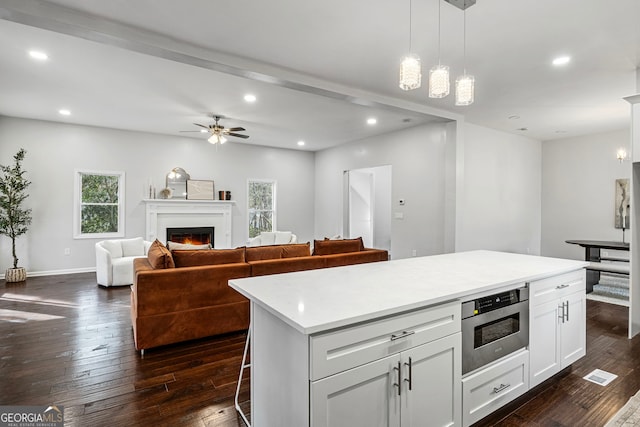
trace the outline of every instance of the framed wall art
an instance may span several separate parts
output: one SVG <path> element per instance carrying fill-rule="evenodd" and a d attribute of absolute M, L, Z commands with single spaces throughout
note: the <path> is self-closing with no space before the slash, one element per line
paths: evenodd
<path fill-rule="evenodd" d="M 214 180 L 187 180 L 187 200 L 214 200 Z"/>

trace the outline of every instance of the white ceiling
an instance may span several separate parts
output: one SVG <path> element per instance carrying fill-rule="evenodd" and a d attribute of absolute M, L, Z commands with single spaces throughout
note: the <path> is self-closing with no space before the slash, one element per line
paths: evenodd
<path fill-rule="evenodd" d="M 405 93 L 397 85 L 399 60 L 409 49 L 409 0 L 250 1 L 168 0 L 0 0 L 0 115 L 41 119 L 203 138 L 199 133 L 179 133 L 195 129 L 194 123 L 210 124 L 207 113 L 219 113 L 228 117 L 222 123 L 227 127 L 244 126 L 251 139 L 232 141 L 298 149 L 296 141 L 306 140 L 305 150 L 318 150 L 340 143 L 435 120 L 434 114 L 449 119 L 464 115 L 469 122 L 545 140 L 620 129 L 628 126 L 629 105 L 621 98 L 640 92 L 636 87 L 636 67 L 640 66 L 640 0 L 480 0 L 466 11 L 467 54 L 466 71 L 476 77 L 476 103 L 467 107 L 454 107 L 453 94 L 443 99 L 428 99 L 425 88 Z M 412 0 L 412 46 L 422 59 L 424 77 L 438 60 L 438 0 Z M 453 80 L 463 69 L 463 11 L 441 2 L 441 62 L 450 66 Z M 31 48 L 46 51 L 51 59 L 41 64 L 26 56 Z M 551 59 L 560 54 L 571 55 L 572 61 L 564 68 L 550 66 Z M 259 101 L 249 105 L 241 99 L 246 92 L 255 94 Z M 64 107 L 73 111 L 70 117 L 59 117 L 57 110 Z M 379 118 L 376 127 L 364 124 L 367 117 Z"/>

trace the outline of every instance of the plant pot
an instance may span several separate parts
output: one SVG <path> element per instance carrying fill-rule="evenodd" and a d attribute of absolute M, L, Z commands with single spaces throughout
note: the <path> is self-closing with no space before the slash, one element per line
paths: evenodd
<path fill-rule="evenodd" d="M 23 267 L 19 267 L 17 268 L 10 268 L 6 270 L 5 275 L 5 281 L 8 283 L 22 282 L 26 280 L 27 276 L 26 269 Z"/>

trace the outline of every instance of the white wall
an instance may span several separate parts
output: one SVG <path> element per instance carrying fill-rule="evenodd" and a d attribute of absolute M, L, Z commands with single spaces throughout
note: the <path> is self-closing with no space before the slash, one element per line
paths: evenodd
<path fill-rule="evenodd" d="M 584 249 L 564 242 L 569 239 L 622 241 L 622 230 L 614 228 L 614 213 L 615 179 L 631 177 L 631 161 L 620 163 L 616 158 L 617 149 L 624 146 L 629 154 L 630 133 L 628 129 L 615 132 L 544 142 L 542 146 L 542 255 L 576 259 L 584 259 Z M 627 230 L 626 237 L 631 236 Z"/>
<path fill-rule="evenodd" d="M 319 238 L 343 233 L 343 171 L 385 165 L 392 165 L 392 213 L 402 213 L 404 219 L 392 219 L 391 232 L 391 254 L 394 259 L 410 257 L 414 248 L 418 256 L 443 253 L 445 249 L 445 209 L 446 167 L 448 160 L 446 147 L 449 136 L 447 123 L 438 123 L 411 128 L 403 131 L 373 137 L 316 153 L 316 214 L 315 235 Z M 401 197 L 407 202 L 403 207 L 397 203 Z"/>
<path fill-rule="evenodd" d="M 20 238 L 18 244 L 20 265 L 26 267 L 30 274 L 52 272 L 92 270 L 95 266 L 94 249 L 95 239 L 73 239 L 73 179 L 75 169 L 126 171 L 126 237 L 145 236 L 145 207 L 141 200 L 146 197 L 145 187 L 150 178 L 159 190 L 164 187 L 166 174 L 172 167 L 181 166 L 195 179 L 214 179 L 216 189 L 230 190 L 236 203 L 233 210 L 233 246 L 243 245 L 247 239 L 246 196 L 247 178 L 277 179 L 278 228 L 295 232 L 301 241 L 313 240 L 314 214 L 314 154 L 308 152 L 260 147 L 231 142 L 217 148 L 203 140 L 101 128 L 4 117 L 0 117 L 0 164 L 10 164 L 15 153 L 23 146 L 27 151 L 24 167 L 31 182 L 27 205 L 33 209 L 33 223 L 28 233 Z M 9 238 L 0 236 L 0 274 L 12 263 Z M 71 255 L 64 256 L 64 248 L 70 248 Z"/>
<path fill-rule="evenodd" d="M 459 216 L 456 232 L 456 251 L 483 249 L 536 254 L 540 254 L 541 217 L 541 142 L 533 139 L 494 130 L 467 123 L 464 127 L 464 175 L 457 210 Z"/>

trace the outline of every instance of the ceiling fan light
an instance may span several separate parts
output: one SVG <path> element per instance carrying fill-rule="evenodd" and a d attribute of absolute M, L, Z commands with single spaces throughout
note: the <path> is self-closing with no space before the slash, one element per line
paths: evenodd
<path fill-rule="evenodd" d="M 474 76 L 465 74 L 456 78 L 455 99 L 455 106 L 464 106 L 471 105 L 474 101 L 474 85 L 475 81 Z"/>
<path fill-rule="evenodd" d="M 399 81 L 399 87 L 405 91 L 417 89 L 421 86 L 421 67 L 420 58 L 416 55 L 411 53 L 406 56 L 403 59 L 400 66 Z"/>
<path fill-rule="evenodd" d="M 223 143 L 227 142 L 227 140 L 224 136 L 220 135 L 219 134 L 218 139 L 220 144 L 225 144 Z"/>
<path fill-rule="evenodd" d="M 449 94 L 450 90 L 449 67 L 442 65 L 437 65 L 430 70 L 429 77 L 429 98 L 441 98 L 445 97 Z"/>

